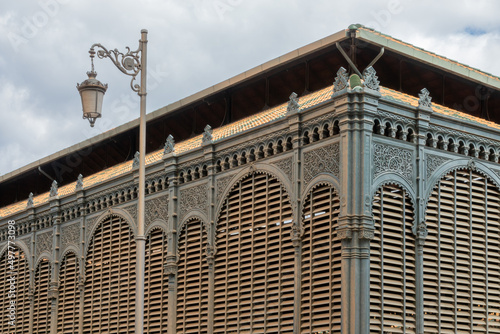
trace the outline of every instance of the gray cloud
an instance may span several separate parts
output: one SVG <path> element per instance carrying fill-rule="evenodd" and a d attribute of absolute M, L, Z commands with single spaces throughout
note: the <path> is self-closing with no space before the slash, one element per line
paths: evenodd
<path fill-rule="evenodd" d="M 1 175 L 138 117 L 138 98 L 129 88 L 129 81 L 107 60 L 95 60 L 98 79 L 110 85 L 106 94 L 103 117 L 92 130 L 81 118 L 81 105 L 75 85 L 85 79 L 85 72 L 91 67 L 87 51 L 94 42 L 124 51 L 125 46 L 137 47 L 141 28 L 149 29 L 148 59 L 149 71 L 148 113 L 283 54 L 346 28 L 351 22 L 369 24 L 387 34 L 496 75 L 500 75 L 500 63 L 491 60 L 500 52 L 500 25 L 496 17 L 500 9 L 500 3 L 493 1 L 433 1 L 387 0 L 343 2 L 327 0 L 306 1 L 302 0 L 227 0 L 145 1 L 139 2 L 127 0 L 117 1 L 24 0 L 20 1 L 5 1 L 0 4 L 0 65 L 1 80 L 0 95 L 2 102 L 0 109 L 0 175 Z M 482 34 L 470 34 L 471 28 Z"/>

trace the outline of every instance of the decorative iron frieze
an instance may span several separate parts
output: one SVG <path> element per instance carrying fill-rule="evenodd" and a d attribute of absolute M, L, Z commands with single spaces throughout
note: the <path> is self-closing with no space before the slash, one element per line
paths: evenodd
<path fill-rule="evenodd" d="M 124 208 L 124 210 L 128 212 L 130 216 L 134 219 L 134 222 L 138 221 L 137 220 L 138 213 L 137 212 L 137 204 L 133 204 Z"/>
<path fill-rule="evenodd" d="M 281 171 L 287 176 L 289 181 L 291 181 L 293 177 L 293 161 L 292 157 L 290 157 L 278 161 L 271 164 L 282 170 Z"/>
<path fill-rule="evenodd" d="M 18 239 L 23 242 L 27 246 L 28 250 L 32 253 L 32 237 L 30 236 L 22 238 Z M 26 255 L 28 255 L 27 253 Z"/>
<path fill-rule="evenodd" d="M 324 172 L 330 173 L 339 178 L 340 176 L 340 147 L 339 143 L 335 143 L 310 151 L 304 153 L 304 180 L 306 185 L 317 175 Z"/>
<path fill-rule="evenodd" d="M 374 90 L 379 91 L 379 86 L 380 82 L 377 77 L 375 69 L 371 66 L 370 66 L 363 72 L 364 82 L 364 86 L 370 89 Z"/>
<path fill-rule="evenodd" d="M 334 83 L 333 93 L 335 93 L 344 89 L 348 87 L 349 85 L 349 79 L 348 74 L 345 68 L 341 67 L 337 72 Z"/>
<path fill-rule="evenodd" d="M 50 190 L 49 197 L 54 197 L 58 196 L 58 184 L 56 180 L 55 179 L 52 183 Z"/>
<path fill-rule="evenodd" d="M 61 227 L 61 248 L 64 250 L 67 246 L 72 245 L 74 245 L 78 247 L 78 245 L 80 241 L 80 223 L 74 223 L 69 225 L 65 225 Z"/>
<path fill-rule="evenodd" d="M 451 159 L 439 156 L 433 155 L 426 155 L 426 171 L 427 179 L 429 179 L 433 172 L 439 168 L 439 167 Z"/>
<path fill-rule="evenodd" d="M 206 125 L 206 126 L 204 129 L 203 137 L 202 138 L 202 144 L 211 143 L 213 139 L 213 130 L 211 126 L 210 125 Z"/>
<path fill-rule="evenodd" d="M 290 95 L 289 100 L 287 107 L 287 115 L 295 114 L 295 113 L 299 112 L 300 106 L 298 102 L 298 95 L 294 92 Z"/>
<path fill-rule="evenodd" d="M 208 203 L 208 186 L 204 184 L 180 190 L 180 215 L 182 219 L 188 212 L 197 209 L 205 213 Z"/>
<path fill-rule="evenodd" d="M 166 142 L 164 148 L 164 154 L 167 154 L 175 152 L 175 144 L 174 137 L 171 135 L 169 135 L 166 140 Z"/>
<path fill-rule="evenodd" d="M 83 175 L 81 174 L 79 174 L 77 180 L 77 182 L 75 186 L 75 191 L 79 191 L 83 189 Z"/>
<path fill-rule="evenodd" d="M 166 221 L 168 220 L 168 194 L 163 196 L 159 197 L 146 201 L 145 206 L 145 211 L 146 215 L 145 219 L 145 223 L 146 229 L 154 220 L 159 219 Z"/>
<path fill-rule="evenodd" d="M 219 177 L 217 178 L 216 183 L 216 195 L 217 203 L 219 202 L 224 192 L 227 188 L 229 184 L 233 177 L 232 174 L 231 176 Z"/>
<path fill-rule="evenodd" d="M 37 235 L 36 236 L 36 240 L 35 244 L 36 250 L 35 258 L 38 259 L 42 252 L 46 251 L 50 254 L 52 253 L 53 233 L 53 231 L 49 231 L 47 232 L 41 233 Z"/>
<path fill-rule="evenodd" d="M 98 218 L 99 217 L 92 217 L 94 218 L 86 219 L 85 223 L 86 237 L 87 242 L 89 242 L 93 228 Z"/>
<path fill-rule="evenodd" d="M 431 103 L 432 98 L 430 96 L 430 92 L 425 88 L 423 88 L 419 94 L 418 93 L 419 97 L 418 106 L 420 107 L 431 108 L 432 106 L 432 101 Z"/>
<path fill-rule="evenodd" d="M 413 166 L 413 155 L 412 151 L 380 144 L 374 144 L 374 179 L 382 174 L 390 172 L 393 173 L 398 174 L 412 184 Z"/>

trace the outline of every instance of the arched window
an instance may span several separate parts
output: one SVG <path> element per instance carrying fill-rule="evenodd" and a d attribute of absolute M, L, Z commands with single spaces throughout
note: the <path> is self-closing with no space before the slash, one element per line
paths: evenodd
<path fill-rule="evenodd" d="M 82 332 L 92 334 L 108 333 L 115 334 L 134 333 L 135 289 L 136 273 L 135 275 L 136 247 L 134 237 L 128 223 L 119 216 L 111 216 L 105 219 L 93 235 L 86 258 L 85 267 L 84 327 Z"/>
<path fill-rule="evenodd" d="M 59 282 L 58 315 L 58 327 L 57 332 L 63 334 L 70 334 L 78 332 L 79 324 L 79 317 L 80 295 L 78 287 L 78 277 L 79 279 L 78 263 L 77 256 L 73 253 L 69 253 L 63 259 L 60 267 L 59 276 Z"/>
<path fill-rule="evenodd" d="M 207 247 L 207 233 L 202 222 L 195 220 L 186 223 L 179 236 L 178 249 L 179 258 L 178 267 L 177 300 L 177 333 L 208 333 L 208 267 L 205 254 Z"/>
<path fill-rule="evenodd" d="M 442 331 L 460 333 L 485 332 L 500 333 L 500 192 L 494 184 L 479 173 L 468 170 L 452 171 L 442 178 L 434 189 L 429 199 L 426 214 L 428 233 L 424 248 L 424 310 L 425 332 Z"/>
<path fill-rule="evenodd" d="M 302 241 L 302 281 L 301 312 L 301 333 L 340 333 L 341 317 L 341 241 L 337 239 L 338 216 L 340 207 L 338 195 L 333 188 L 327 185 L 322 185 L 311 190 L 304 204 L 303 218 L 304 234 Z"/>
<path fill-rule="evenodd" d="M 252 331 L 256 333 L 293 333 L 294 283 L 294 249 L 290 235 L 292 223 L 292 209 L 286 193 L 278 180 L 270 175 L 253 173 L 234 186 L 226 199 L 218 219 L 216 232 L 215 279 L 215 310 L 214 333 L 243 333 Z"/>
<path fill-rule="evenodd" d="M 374 238 L 370 243 L 370 328 L 372 333 L 415 333 L 416 322 L 415 287 L 415 241 L 412 227 L 414 222 L 412 205 L 407 193 L 399 186 L 387 185 L 380 188 L 375 195 L 373 205 L 373 212 L 375 229 Z"/>
<path fill-rule="evenodd" d="M 146 252 L 145 257 L 145 278 L 144 307 L 144 333 L 153 334 L 159 334 L 166 333 L 167 329 L 168 309 L 168 276 L 164 272 L 164 265 L 166 264 L 167 242 L 167 238 L 161 229 L 155 229 L 148 235 L 145 248 Z"/>
<path fill-rule="evenodd" d="M 42 259 L 36 267 L 35 276 L 34 305 L 36 305 L 33 312 L 33 333 L 46 333 L 50 332 L 51 314 L 51 305 L 48 294 L 50 281 L 50 262 L 46 259 Z"/>
<path fill-rule="evenodd" d="M 29 288 L 30 279 L 27 259 L 24 253 L 16 247 L 10 250 L 15 257 L 9 261 L 9 254 L 7 249 L 0 258 L 0 305 L 3 315 L 0 319 L 0 333 L 20 333 L 25 334 L 29 333 L 29 315 L 30 311 Z M 11 319 L 7 316 L 10 314 L 9 308 L 11 301 L 15 301 L 15 326 L 10 326 L 9 323 Z M 9 296 L 10 292 L 10 285 L 11 281 L 15 282 L 16 289 L 15 296 Z"/>

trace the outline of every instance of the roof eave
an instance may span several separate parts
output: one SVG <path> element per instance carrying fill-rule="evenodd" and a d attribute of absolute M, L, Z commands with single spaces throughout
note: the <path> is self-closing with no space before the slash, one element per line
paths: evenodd
<path fill-rule="evenodd" d="M 500 90 L 500 78 L 482 71 L 475 69 L 471 67 L 421 49 L 385 36 L 377 32 L 366 29 L 356 29 L 356 37 L 361 40 L 382 47 L 431 66 L 447 72 L 452 73 L 465 79 L 470 80 L 497 90 Z"/>

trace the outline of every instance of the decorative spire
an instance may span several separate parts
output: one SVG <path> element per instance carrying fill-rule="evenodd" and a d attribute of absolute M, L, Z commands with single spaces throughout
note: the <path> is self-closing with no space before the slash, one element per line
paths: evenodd
<path fill-rule="evenodd" d="M 374 68 L 370 66 L 363 72 L 364 82 L 364 86 L 367 88 L 374 90 L 379 91 L 379 85 L 380 83 L 377 76 L 376 77 L 376 72 Z"/>
<path fill-rule="evenodd" d="M 134 169 L 139 167 L 140 161 L 140 155 L 139 151 L 136 151 L 136 152 L 134 156 L 132 168 Z"/>
<path fill-rule="evenodd" d="M 294 92 L 293 91 L 289 98 L 289 101 L 287 107 L 287 115 L 288 115 L 299 112 L 300 106 L 298 102 L 298 95 Z"/>
<path fill-rule="evenodd" d="M 50 191 L 50 193 L 49 197 L 54 197 L 58 196 L 58 184 L 56 180 L 55 179 L 52 183 Z"/>
<path fill-rule="evenodd" d="M 419 96 L 418 106 L 421 107 L 427 108 L 431 108 L 432 106 L 431 100 L 430 93 L 426 88 L 423 88 L 420 93 Z"/>
<path fill-rule="evenodd" d="M 213 134 L 213 130 L 210 125 L 206 125 L 206 126 L 204 129 L 203 137 L 202 140 L 202 144 L 209 143 L 211 143 L 213 139 L 212 132 Z"/>
<path fill-rule="evenodd" d="M 349 79 L 348 74 L 345 68 L 341 67 L 338 71 L 334 82 L 334 86 L 333 93 L 335 93 L 344 89 L 348 87 L 349 85 Z"/>
<path fill-rule="evenodd" d="M 79 174 L 77 180 L 76 187 L 75 185 L 75 190 L 78 191 L 83 189 L 83 175 L 81 174 Z"/>
<path fill-rule="evenodd" d="M 29 208 L 33 206 L 34 204 L 33 200 L 33 196 L 34 196 L 32 192 L 30 192 L 27 203 L 27 208 Z"/>
<path fill-rule="evenodd" d="M 166 154 L 173 153 L 175 150 L 175 144 L 174 137 L 171 135 L 169 135 L 166 140 L 165 146 L 164 149 L 164 154 Z"/>

